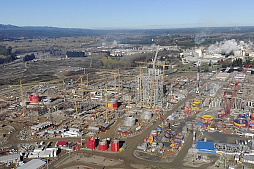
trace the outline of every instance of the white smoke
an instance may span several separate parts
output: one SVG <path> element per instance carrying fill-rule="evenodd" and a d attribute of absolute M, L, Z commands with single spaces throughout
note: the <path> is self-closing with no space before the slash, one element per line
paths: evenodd
<path fill-rule="evenodd" d="M 196 34 L 194 39 L 195 43 L 196 44 L 200 44 L 206 40 L 206 36 L 207 36 L 203 31 L 200 33 Z"/>
<path fill-rule="evenodd" d="M 234 39 L 230 39 L 232 40 L 225 40 L 220 42 L 216 42 L 216 43 L 209 46 L 208 49 L 208 53 L 211 54 L 228 54 L 233 51 L 234 52 L 241 49 L 246 48 L 247 48 L 253 45 L 252 42 L 246 43 L 244 41 L 240 41 L 238 42 Z"/>

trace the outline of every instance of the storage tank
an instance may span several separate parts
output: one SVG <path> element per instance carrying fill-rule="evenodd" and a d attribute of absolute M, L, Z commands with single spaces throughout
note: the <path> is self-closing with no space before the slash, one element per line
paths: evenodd
<path fill-rule="evenodd" d="M 30 103 L 37 103 L 41 100 L 40 99 L 38 94 L 33 94 L 29 96 L 29 99 Z"/>
<path fill-rule="evenodd" d="M 254 120 L 250 120 L 252 121 L 249 121 L 248 126 L 249 128 L 254 129 Z"/>
<path fill-rule="evenodd" d="M 111 146 L 110 144 L 111 148 L 111 151 L 114 152 L 118 152 L 119 150 L 119 140 L 114 139 L 114 140 L 111 141 Z"/>
<path fill-rule="evenodd" d="M 108 148 L 107 140 L 106 139 L 102 139 L 99 143 L 99 148 L 98 149 L 102 151 L 106 151 Z"/>
<path fill-rule="evenodd" d="M 107 106 L 110 110 L 115 109 L 119 108 L 118 107 L 118 104 L 117 99 L 112 99 L 114 98 L 110 99 L 109 98 L 107 105 Z"/>
<path fill-rule="evenodd" d="M 239 127 L 239 128 L 242 127 L 247 127 L 248 123 L 249 122 L 245 119 L 243 118 L 239 118 L 235 120 L 234 121 L 234 126 Z"/>
<path fill-rule="evenodd" d="M 133 117 L 126 117 L 124 120 L 124 126 L 130 126 L 130 127 L 135 125 L 136 119 Z"/>
<path fill-rule="evenodd" d="M 91 150 L 95 149 L 96 145 L 96 142 L 95 137 L 90 137 L 87 141 L 87 148 L 89 149 L 93 149 Z"/>
<path fill-rule="evenodd" d="M 148 120 L 152 118 L 152 112 L 148 111 L 143 111 L 141 114 L 141 119 L 143 119 Z"/>

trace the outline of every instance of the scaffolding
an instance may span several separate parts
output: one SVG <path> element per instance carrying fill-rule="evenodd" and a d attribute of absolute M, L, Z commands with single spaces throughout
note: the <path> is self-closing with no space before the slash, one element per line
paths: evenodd
<path fill-rule="evenodd" d="M 136 79 L 138 88 L 138 92 L 136 92 L 136 96 L 135 98 L 136 102 L 140 104 L 140 106 L 150 108 L 161 108 L 166 104 L 164 104 L 166 99 L 164 98 L 163 85 L 163 74 L 161 70 L 159 69 L 148 68 L 145 72 L 141 73 Z"/>

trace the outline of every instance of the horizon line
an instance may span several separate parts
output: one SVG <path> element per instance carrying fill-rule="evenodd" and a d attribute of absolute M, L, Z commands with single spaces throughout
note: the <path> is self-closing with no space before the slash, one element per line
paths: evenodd
<path fill-rule="evenodd" d="M 218 25 L 206 26 L 194 26 L 172 27 L 166 27 L 162 25 L 158 25 L 158 27 L 154 25 L 149 26 L 137 27 L 132 27 L 134 28 L 128 27 L 91 27 L 87 28 L 75 27 L 67 27 L 55 26 L 51 26 L 43 25 L 45 26 L 33 25 L 23 25 L 5 24 L 2 23 L 2 25 L 9 26 L 14 26 L 22 28 L 29 27 L 41 27 L 54 28 L 71 29 L 82 29 L 99 30 L 155 30 L 172 29 L 186 29 L 203 28 L 223 28 L 238 27 L 254 27 L 254 25 L 240 25 L 236 26 L 232 25 L 222 26 Z M 152 28 L 153 27 L 155 28 Z"/>

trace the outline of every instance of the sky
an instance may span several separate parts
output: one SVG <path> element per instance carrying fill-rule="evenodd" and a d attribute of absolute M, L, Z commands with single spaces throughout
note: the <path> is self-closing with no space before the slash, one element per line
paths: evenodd
<path fill-rule="evenodd" d="M 0 24 L 8 24 L 20 26 L 50 26 L 68 28 L 108 29 L 148 29 L 169 28 L 204 27 L 233 26 L 254 26 L 254 1 L 252 0 L 0 0 Z"/>

